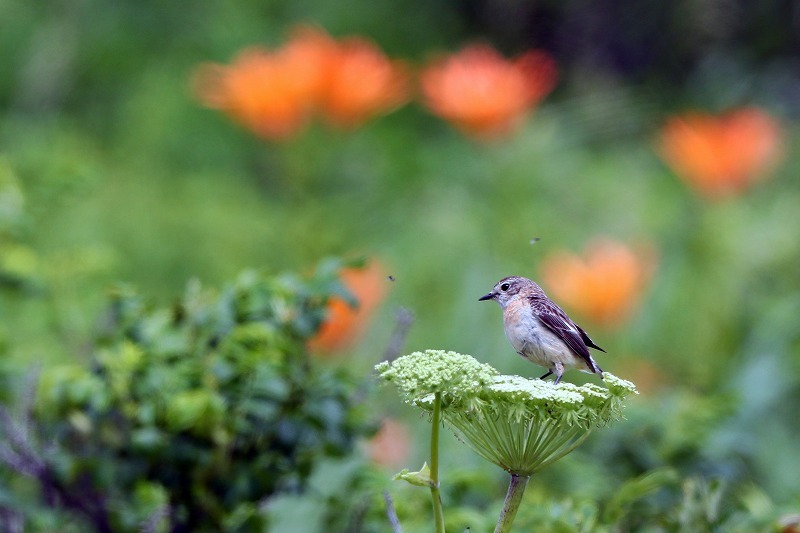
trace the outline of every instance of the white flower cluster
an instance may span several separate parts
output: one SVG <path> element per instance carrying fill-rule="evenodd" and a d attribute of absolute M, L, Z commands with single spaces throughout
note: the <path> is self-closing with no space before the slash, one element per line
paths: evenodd
<path fill-rule="evenodd" d="M 497 371 L 489 365 L 481 363 L 471 356 L 451 351 L 435 350 L 426 350 L 401 357 L 391 363 L 385 362 L 376 365 L 376 370 L 382 378 L 395 384 L 406 401 L 414 401 L 433 393 L 440 392 L 455 396 L 460 396 L 480 389 L 496 375 Z"/>
<path fill-rule="evenodd" d="M 608 386 L 608 390 L 613 396 L 624 397 L 632 394 L 638 394 L 635 384 L 630 381 L 620 378 L 608 372 L 604 372 L 604 380 Z"/>
<path fill-rule="evenodd" d="M 568 404 L 580 403 L 585 400 L 593 398 L 606 400 L 613 396 L 624 397 L 632 393 L 638 394 L 635 385 L 631 382 L 617 377 L 609 372 L 604 372 L 604 378 L 609 387 L 605 388 L 589 383 L 579 386 L 571 383 L 563 382 L 557 385 L 552 382 L 539 379 L 529 379 L 514 375 L 496 375 L 489 386 L 489 390 L 499 393 L 513 399 L 529 400 Z"/>
<path fill-rule="evenodd" d="M 565 387 L 555 386 L 551 382 L 538 379 L 528 379 L 514 375 L 500 375 L 495 377 L 492 384 L 488 387 L 489 391 L 496 393 L 496 398 L 513 401 L 538 402 L 553 404 L 579 404 L 583 402 L 584 396 L 573 390 L 569 390 Z"/>
<path fill-rule="evenodd" d="M 439 350 L 427 350 L 402 357 L 392 363 L 384 362 L 375 367 L 382 378 L 395 384 L 406 401 L 426 411 L 434 410 L 434 400 L 439 392 L 443 419 L 468 444 L 483 457 L 513 474 L 530 475 L 567 454 L 582 442 L 592 430 L 622 418 L 623 398 L 637 393 L 634 384 L 606 372 L 604 376 L 606 388 L 594 384 L 576 385 L 500 374 L 490 366 L 480 363 L 471 356 Z"/>

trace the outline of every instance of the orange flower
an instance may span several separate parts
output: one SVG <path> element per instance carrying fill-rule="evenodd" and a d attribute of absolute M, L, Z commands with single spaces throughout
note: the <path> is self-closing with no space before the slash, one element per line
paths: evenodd
<path fill-rule="evenodd" d="M 388 418 L 382 421 L 381 427 L 377 433 L 367 444 L 367 452 L 371 460 L 375 463 L 382 466 L 394 468 L 398 468 L 404 464 L 409 454 L 410 448 L 410 437 L 408 429 L 405 425 L 398 421 L 393 419 Z"/>
<path fill-rule="evenodd" d="M 309 342 L 309 349 L 316 352 L 332 352 L 346 347 L 356 339 L 362 332 L 374 311 L 385 295 L 386 287 L 386 276 L 383 269 L 379 263 L 373 261 L 365 268 L 357 269 L 351 268 L 343 269 L 341 273 L 341 280 L 345 286 L 357 300 L 358 306 L 354 308 L 342 298 L 336 297 L 331 297 L 328 304 L 327 317 L 316 334 Z"/>
<path fill-rule="evenodd" d="M 309 107 L 317 107 L 323 99 L 327 88 L 329 73 L 337 54 L 338 44 L 326 32 L 316 27 L 303 25 L 295 27 L 292 31 L 290 40 L 279 50 L 285 61 L 285 67 L 294 79 L 299 99 L 307 103 Z"/>
<path fill-rule="evenodd" d="M 371 42 L 358 38 L 349 38 L 340 42 L 332 56 L 321 104 L 323 113 L 332 124 L 341 127 L 355 127 L 374 115 L 398 107 L 408 100 L 410 91 L 408 69 L 400 62 L 390 60 Z"/>
<path fill-rule="evenodd" d="M 563 302 L 595 322 L 608 326 L 618 323 L 625 319 L 633 309 L 652 273 L 653 257 L 651 253 L 636 253 L 621 243 L 606 239 L 599 239 L 587 246 L 584 258 L 565 252 L 559 252 L 547 257 L 542 266 L 542 276 L 545 284 L 553 293 L 555 299 Z"/>
<path fill-rule="evenodd" d="M 421 74 L 421 82 L 427 105 L 433 113 L 449 121 L 466 134 L 484 138 L 502 135 L 512 130 L 528 111 L 553 89 L 556 78 L 556 67 L 554 61 L 543 52 L 530 51 L 513 60 L 507 60 L 492 48 L 482 45 L 473 45 L 456 54 L 428 66 Z"/>
<path fill-rule="evenodd" d="M 643 395 L 652 395 L 663 389 L 669 388 L 670 384 L 670 377 L 658 366 L 647 360 L 637 357 L 617 357 L 615 353 L 613 368 L 610 370 L 624 369 L 624 375 L 632 381 L 636 383 L 637 391 Z"/>
<path fill-rule="evenodd" d="M 294 29 L 288 42 L 278 50 L 272 51 L 260 48 L 248 49 L 239 54 L 230 66 L 202 65 L 195 76 L 195 90 L 201 102 L 208 107 L 221 110 L 260 136 L 270 140 L 289 138 L 305 125 L 311 112 L 320 106 L 330 122 L 338 126 L 353 127 L 374 115 L 398 106 L 408 99 L 409 89 L 408 75 L 401 63 L 388 60 L 375 45 L 362 39 L 352 38 L 337 42 L 319 28 L 301 26 Z"/>
<path fill-rule="evenodd" d="M 697 113 L 690 113 L 670 119 L 662 130 L 659 147 L 663 159 L 682 179 L 706 197 L 717 198 L 741 192 L 752 183 L 765 175 L 771 164 L 775 162 L 780 152 L 781 132 L 777 123 L 767 113 L 755 108 L 745 108 L 719 116 Z"/>
<path fill-rule="evenodd" d="M 288 62 L 289 54 L 282 54 L 259 48 L 250 48 L 241 52 L 230 66 L 214 65 L 202 65 L 195 76 L 195 89 L 200 101 L 208 107 L 221 110 L 258 135 L 269 140 L 284 139 L 294 135 L 306 122 L 312 104 L 305 98 L 307 89 L 302 80 L 298 78 Z"/>

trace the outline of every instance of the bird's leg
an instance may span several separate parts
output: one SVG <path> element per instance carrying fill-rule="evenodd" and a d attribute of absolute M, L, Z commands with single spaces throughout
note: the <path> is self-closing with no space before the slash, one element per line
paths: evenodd
<path fill-rule="evenodd" d="M 564 370 L 563 365 L 562 363 L 558 362 L 557 361 L 554 365 L 556 376 L 554 383 L 556 385 L 559 383 L 563 375 Z"/>
<path fill-rule="evenodd" d="M 549 371 L 540 377 L 539 379 L 543 380 L 544 379 L 549 376 L 553 374 L 553 372 L 554 371 L 550 370 Z"/>

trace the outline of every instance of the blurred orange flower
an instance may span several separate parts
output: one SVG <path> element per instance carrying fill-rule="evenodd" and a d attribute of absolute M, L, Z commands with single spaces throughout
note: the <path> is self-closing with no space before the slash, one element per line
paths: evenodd
<path fill-rule="evenodd" d="M 327 311 L 327 317 L 316 334 L 309 342 L 309 349 L 315 352 L 321 352 L 328 353 L 342 349 L 351 344 L 362 332 L 378 305 L 382 300 L 386 291 L 386 276 L 383 268 L 377 261 L 372 261 L 366 268 L 347 268 L 342 270 L 341 275 L 342 282 L 358 302 L 357 307 L 352 307 L 343 299 L 335 296 L 329 299 Z"/>
<path fill-rule="evenodd" d="M 718 198 L 741 192 L 753 182 L 765 176 L 768 169 L 778 158 L 781 146 L 782 134 L 777 122 L 766 113 L 756 108 L 744 108 L 718 116 L 701 113 L 689 113 L 668 120 L 662 131 L 659 142 L 659 148 L 662 158 L 682 179 L 706 197 Z"/>
<path fill-rule="evenodd" d="M 670 386 L 670 376 L 663 369 L 649 361 L 639 357 L 616 357 L 615 353 L 614 362 L 614 373 L 620 368 L 621 374 L 624 368 L 624 374 L 627 378 L 636 383 L 637 391 L 643 395 L 651 395 Z"/>
<path fill-rule="evenodd" d="M 331 69 L 338 49 L 338 43 L 321 29 L 314 26 L 300 25 L 292 29 L 289 40 L 279 51 L 285 61 L 285 67 L 290 75 L 294 78 L 298 99 L 302 100 L 310 107 L 317 107 L 323 99 L 326 91 Z"/>
<path fill-rule="evenodd" d="M 330 57 L 330 66 L 321 103 L 323 112 L 328 120 L 333 124 L 340 127 L 355 127 L 376 114 L 388 111 L 401 105 L 409 99 L 410 93 L 409 73 L 402 62 L 389 60 L 373 43 L 359 38 L 348 38 L 338 43 L 334 52 Z"/>
<path fill-rule="evenodd" d="M 411 441 L 408 428 L 402 423 L 391 418 L 383 419 L 381 427 L 377 433 L 367 444 L 367 452 L 371 460 L 375 463 L 382 466 L 394 468 L 398 468 L 404 464 L 409 454 Z"/>
<path fill-rule="evenodd" d="M 466 134 L 481 138 L 498 136 L 509 132 L 522 120 L 523 116 L 551 91 L 555 83 L 557 74 L 555 62 L 545 53 L 538 51 L 530 51 L 513 60 L 507 60 L 491 47 L 483 45 L 473 45 L 453 55 L 438 61 L 425 68 L 421 75 L 422 89 L 428 106 L 433 113 L 452 123 Z"/>
<path fill-rule="evenodd" d="M 608 239 L 598 239 L 588 245 L 583 258 L 568 252 L 557 252 L 546 258 L 542 266 L 542 276 L 545 284 L 558 300 L 599 324 L 610 326 L 623 321 L 633 309 L 652 274 L 654 263 L 654 254 L 650 252 L 636 253 L 624 244 Z"/>
<path fill-rule="evenodd" d="M 331 123 L 339 126 L 354 127 L 374 115 L 397 107 L 408 99 L 409 91 L 408 74 L 400 62 L 391 61 L 371 42 L 356 37 L 337 42 L 321 29 L 309 26 L 299 26 L 293 30 L 287 44 L 274 51 L 261 48 L 246 49 L 238 55 L 230 66 L 211 64 L 200 66 L 194 78 L 195 91 L 200 101 L 208 107 L 222 111 L 261 137 L 271 140 L 285 139 L 297 133 L 306 123 L 312 111 L 320 107 Z"/>
<path fill-rule="evenodd" d="M 260 48 L 249 48 L 240 53 L 230 66 L 212 64 L 200 66 L 194 78 L 195 91 L 200 101 L 208 107 L 220 110 L 261 137 L 271 140 L 285 139 L 293 135 L 305 124 L 313 102 L 308 100 L 307 78 L 297 76 L 296 70 L 291 63 L 292 53 L 283 54 Z"/>

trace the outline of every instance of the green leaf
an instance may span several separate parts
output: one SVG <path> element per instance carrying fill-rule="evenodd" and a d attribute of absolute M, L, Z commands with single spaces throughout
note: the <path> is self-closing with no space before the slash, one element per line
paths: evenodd
<path fill-rule="evenodd" d="M 221 399 L 215 394 L 207 390 L 191 390 L 177 393 L 170 401 L 167 406 L 166 419 L 169 428 L 174 431 L 182 431 L 192 428 L 203 433 L 222 417 L 222 410 Z"/>
<path fill-rule="evenodd" d="M 430 469 L 426 462 L 424 463 L 421 469 L 416 472 L 409 472 L 406 468 L 394 476 L 393 480 L 403 480 L 413 485 L 432 488 L 436 486 L 430 476 Z"/>

